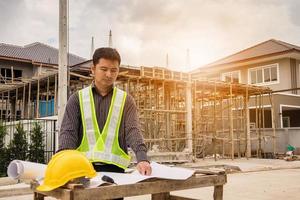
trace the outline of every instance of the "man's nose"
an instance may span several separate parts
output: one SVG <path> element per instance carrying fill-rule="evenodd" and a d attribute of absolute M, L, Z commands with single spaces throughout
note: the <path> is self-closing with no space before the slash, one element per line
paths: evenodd
<path fill-rule="evenodd" d="M 109 77 L 113 76 L 112 75 L 111 71 L 109 70 L 106 71 L 106 76 Z"/>

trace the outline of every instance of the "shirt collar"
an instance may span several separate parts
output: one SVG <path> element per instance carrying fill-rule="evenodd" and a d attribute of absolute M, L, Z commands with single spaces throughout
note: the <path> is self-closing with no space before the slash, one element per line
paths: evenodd
<path fill-rule="evenodd" d="M 102 95 L 98 93 L 96 89 L 95 83 L 96 82 L 92 81 L 91 86 L 92 90 L 96 90 L 94 91 L 101 96 L 102 96 Z M 113 89 L 115 86 L 115 84 L 113 84 L 110 90 L 107 94 L 106 96 L 111 93 L 112 93 Z"/>

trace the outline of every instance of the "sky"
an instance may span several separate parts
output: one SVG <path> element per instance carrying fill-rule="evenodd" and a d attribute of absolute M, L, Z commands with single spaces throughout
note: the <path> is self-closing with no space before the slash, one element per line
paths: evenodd
<path fill-rule="evenodd" d="M 168 58 L 168 68 L 180 71 L 190 71 L 239 51 L 270 39 L 276 39 L 300 46 L 300 0 L 150 0 L 69 0 L 69 52 L 90 60 L 91 50 L 91 38 L 94 37 L 94 48 L 108 46 L 109 30 L 112 30 L 113 47 L 120 52 L 122 59 L 122 64 L 136 66 L 155 66 L 166 67 Z M 5 43 L 23 46 L 35 42 L 41 42 L 58 48 L 58 30 L 59 0 L 0 0 L 0 43 Z"/>

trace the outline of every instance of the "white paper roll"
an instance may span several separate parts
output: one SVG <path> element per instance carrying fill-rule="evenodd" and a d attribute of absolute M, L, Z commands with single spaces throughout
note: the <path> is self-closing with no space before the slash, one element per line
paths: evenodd
<path fill-rule="evenodd" d="M 11 161 L 7 169 L 7 172 L 8 176 L 14 179 L 16 179 L 23 180 L 23 181 L 36 179 L 37 180 L 43 178 L 46 170 L 47 165 L 31 162 L 19 160 L 15 160 Z"/>

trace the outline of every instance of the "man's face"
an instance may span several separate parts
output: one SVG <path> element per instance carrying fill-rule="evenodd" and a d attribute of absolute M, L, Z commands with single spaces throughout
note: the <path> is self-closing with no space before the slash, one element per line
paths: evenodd
<path fill-rule="evenodd" d="M 108 87 L 112 85 L 116 80 L 118 75 L 119 69 L 119 65 L 118 61 L 114 60 L 104 59 L 106 58 L 100 58 L 98 64 L 92 67 L 91 70 L 95 77 L 95 84 L 101 87 Z"/>

